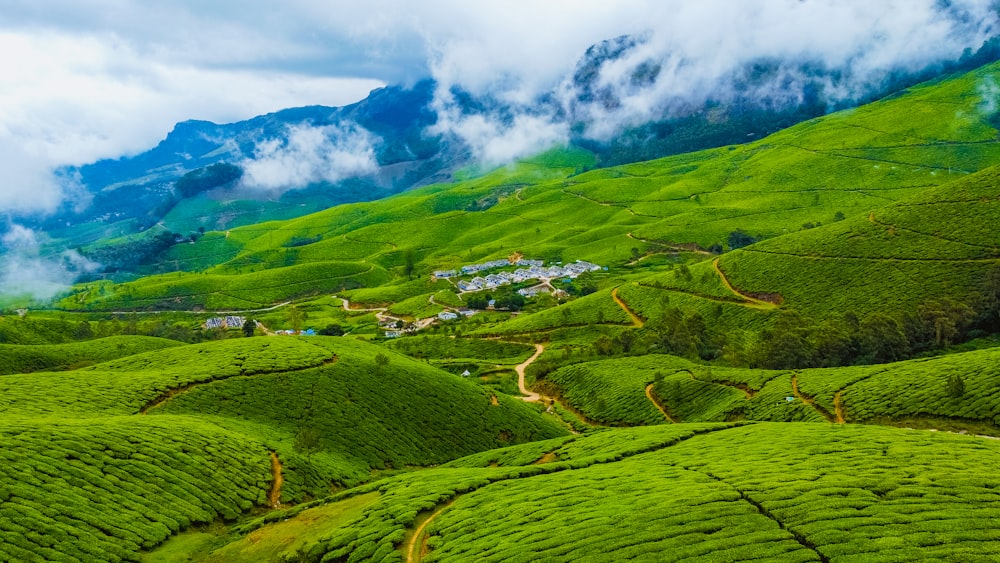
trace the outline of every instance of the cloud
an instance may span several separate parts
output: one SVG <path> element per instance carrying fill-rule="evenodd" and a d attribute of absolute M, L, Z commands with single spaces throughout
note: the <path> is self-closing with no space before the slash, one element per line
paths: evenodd
<path fill-rule="evenodd" d="M 278 4 L 265 0 L 40 0 L 7 2 L 0 25 L 0 71 L 5 79 L 0 95 L 0 161 L 17 172 L 0 183 L 0 205 L 4 210 L 48 210 L 73 187 L 51 175 L 52 168 L 139 153 L 157 143 L 176 122 L 194 118 L 226 123 L 288 107 L 316 104 L 340 105 L 356 101 L 388 81 L 406 83 L 431 74 L 445 93 L 457 88 L 477 96 L 487 96 L 508 109 L 471 122 L 460 117 L 445 94 L 437 100 L 448 125 L 484 156 L 520 155 L 523 148 L 563 141 L 564 121 L 582 120 L 589 135 L 607 137 L 624 127 L 724 92 L 735 69 L 753 60 L 804 60 L 850 72 L 826 90 L 843 98 L 883 79 L 891 68 L 914 68 L 976 48 L 998 29 L 995 0 L 703 0 L 695 2 L 684 0 L 510 0 L 499 2 L 371 0 L 361 3 L 331 3 L 320 0 L 292 0 Z M 599 67 L 595 80 L 618 100 L 614 107 L 580 101 L 571 81 L 575 64 L 590 45 L 625 33 L 646 38 L 620 62 Z M 804 78 L 794 65 L 787 65 L 773 84 L 756 85 L 774 98 Z M 661 68 L 654 81 L 637 89 L 630 76 L 635 65 L 648 61 Z M 554 106 L 541 111 L 532 106 L 544 94 Z"/>
<path fill-rule="evenodd" d="M 372 135 L 364 129 L 352 124 L 340 126 L 326 126 L 318 127 L 305 125 L 289 126 L 284 139 L 273 139 L 262 141 L 255 149 L 254 157 L 241 162 L 244 171 L 242 183 L 245 187 L 273 191 L 282 191 L 324 181 L 333 183 L 345 178 L 374 172 L 377 168 Z"/>
<path fill-rule="evenodd" d="M 355 101 L 384 82 L 346 77 L 299 76 L 294 73 L 248 68 L 217 68 L 149 58 L 136 46 L 114 37 L 71 36 L 48 33 L 26 34 L 0 31 L 0 50 L 9 55 L 0 60 L 0 74 L 5 75 L 5 87 L 0 90 L 0 164 L 6 172 L 0 180 L 0 209 L 23 212 L 44 212 L 53 210 L 64 198 L 76 192 L 72 179 L 56 177 L 52 171 L 64 165 L 83 165 L 101 158 L 116 158 L 150 149 L 179 121 L 200 118 L 223 123 L 243 119 L 285 107 L 319 103 L 341 105 Z"/>
<path fill-rule="evenodd" d="M 894 71 L 915 71 L 937 62 L 956 59 L 967 48 L 974 50 L 999 30 L 996 4 L 991 0 L 891 0 L 882 2 L 774 0 L 736 3 L 726 0 L 705 0 L 696 3 L 678 0 L 653 2 L 626 1 L 610 7 L 575 1 L 571 8 L 557 2 L 541 7 L 501 7 L 514 17 L 485 9 L 481 19 L 473 16 L 447 33 L 429 25 L 427 35 L 432 55 L 431 71 L 440 83 L 438 104 L 446 111 L 456 103 L 450 94 L 455 88 L 498 101 L 509 115 L 534 114 L 536 100 L 548 98 L 559 106 L 549 112 L 584 127 L 585 136 L 605 140 L 629 126 L 698 109 L 708 98 L 725 102 L 739 94 L 753 94 L 765 104 L 778 105 L 801 100 L 804 85 L 817 82 L 814 70 L 825 69 L 830 77 L 820 80 L 825 100 L 835 104 L 859 98 L 876 89 Z M 641 39 L 618 57 L 595 66 L 589 80 L 603 94 L 596 99 L 583 99 L 572 67 L 587 46 L 578 44 L 581 38 L 591 43 L 625 34 Z M 773 66 L 765 78 L 741 76 L 746 66 L 762 62 Z M 474 146 L 476 142 L 463 120 L 452 120 L 453 131 Z M 639 69 L 652 71 L 645 81 L 635 79 Z M 539 143 L 551 133 L 549 128 L 539 128 Z M 501 22 L 496 27 L 482 20 Z"/>
<path fill-rule="evenodd" d="M 0 250 L 5 250 L 0 256 L 0 295 L 22 296 L 27 295 L 40 300 L 48 300 L 67 289 L 80 275 L 97 271 L 100 265 L 87 259 L 74 250 L 68 250 L 51 257 L 44 256 L 42 250 L 42 241 L 36 232 L 15 223 L 0 240 Z"/>

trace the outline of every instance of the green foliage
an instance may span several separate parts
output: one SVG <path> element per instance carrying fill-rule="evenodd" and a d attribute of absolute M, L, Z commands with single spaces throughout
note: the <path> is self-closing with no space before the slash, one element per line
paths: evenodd
<path fill-rule="evenodd" d="M 199 193 L 234 182 L 243 176 L 243 170 L 239 167 L 231 164 L 220 162 L 189 172 L 176 181 L 175 188 L 181 197 L 191 197 Z"/>
<path fill-rule="evenodd" d="M 959 374 L 955 373 L 948 376 L 947 384 L 948 394 L 950 397 L 957 398 L 962 397 L 965 392 L 965 386 L 964 381 Z"/>
<path fill-rule="evenodd" d="M 427 530 L 425 561 L 500 561 L 537 559 L 662 560 L 664 554 L 706 560 L 752 560 L 813 561 L 852 558 L 881 561 L 936 558 L 988 559 L 1000 545 L 1000 539 L 988 530 L 997 513 L 999 479 L 990 469 L 992 459 L 1000 453 L 999 444 L 974 438 L 865 426 L 836 426 L 802 423 L 763 423 L 740 426 L 677 425 L 610 430 L 476 455 L 418 474 L 402 475 L 359 489 L 356 494 L 377 490 L 381 496 L 363 514 L 328 531 L 293 556 L 309 560 L 398 561 L 412 541 L 420 548 L 424 539 L 406 533 L 434 514 Z"/>
<path fill-rule="evenodd" d="M 398 352 L 420 359 L 450 360 L 454 362 L 467 361 L 483 362 L 489 364 L 517 364 L 527 359 L 535 351 L 532 346 L 518 343 L 476 338 L 451 338 L 446 336 L 428 335 L 421 335 L 398 339 L 386 342 L 386 346 Z"/>
<path fill-rule="evenodd" d="M 56 371 L 62 369 L 72 369 L 144 352 L 177 346 L 181 345 L 177 341 L 141 336 L 113 336 L 88 341 L 64 344 L 34 345 L 0 344 L 0 374 L 28 373 L 38 371 Z"/>
<path fill-rule="evenodd" d="M 5 420 L 0 423 L 0 457 L 5 469 L 0 479 L 0 560 L 45 560 L 135 561 L 140 549 L 149 549 L 192 524 L 212 522 L 218 518 L 231 519 L 263 501 L 270 482 L 268 453 L 261 442 L 191 417 L 112 417 L 74 421 L 69 419 Z"/>

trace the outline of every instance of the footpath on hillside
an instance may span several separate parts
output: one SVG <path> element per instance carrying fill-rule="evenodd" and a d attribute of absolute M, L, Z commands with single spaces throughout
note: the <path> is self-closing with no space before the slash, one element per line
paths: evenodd
<path fill-rule="evenodd" d="M 617 305 L 628 315 L 635 327 L 640 328 L 644 327 L 644 321 L 628 307 L 626 303 L 619 297 L 618 292 L 619 287 L 615 287 L 612 291 L 612 296 Z"/>
<path fill-rule="evenodd" d="M 776 309 L 777 305 L 771 302 L 759 299 L 743 293 L 736 289 L 727 278 L 719 265 L 719 260 L 717 257 L 712 263 L 715 271 L 726 288 L 736 296 L 748 302 L 752 306 L 762 309 L 769 310 Z"/>

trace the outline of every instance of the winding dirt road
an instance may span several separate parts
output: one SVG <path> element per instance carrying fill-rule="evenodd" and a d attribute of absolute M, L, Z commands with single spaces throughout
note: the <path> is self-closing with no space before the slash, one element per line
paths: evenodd
<path fill-rule="evenodd" d="M 666 419 L 672 423 L 679 423 L 660 403 L 651 392 L 654 386 L 654 383 L 651 383 L 646 386 L 645 391 L 646 396 L 663 415 Z"/>
<path fill-rule="evenodd" d="M 526 395 L 520 399 L 529 402 L 536 402 L 540 400 L 540 395 L 527 389 L 525 383 L 525 369 L 529 366 L 544 352 L 544 346 L 541 344 L 535 344 L 536 352 L 524 362 L 514 367 L 515 371 L 518 376 L 518 386 L 521 393 Z"/>
<path fill-rule="evenodd" d="M 726 277 L 719 265 L 719 260 L 717 257 L 712 263 L 715 271 L 726 288 L 731 292 L 740 298 L 746 301 L 753 306 L 761 309 L 768 310 L 776 309 L 778 306 L 773 303 L 752 297 L 742 293 L 734 287 Z"/>
<path fill-rule="evenodd" d="M 614 300 L 623 310 L 628 315 L 635 327 L 640 328 L 644 327 L 644 321 L 628 307 L 626 303 L 618 296 L 618 286 L 612 290 L 612 296 Z"/>
<path fill-rule="evenodd" d="M 284 479 L 283 478 L 282 465 L 278 457 L 276 452 L 272 451 L 270 453 L 273 479 L 272 486 L 268 494 L 268 500 L 271 507 L 276 508 L 280 506 L 281 493 Z"/>
<path fill-rule="evenodd" d="M 415 529 L 413 534 L 404 546 L 403 552 L 407 563 L 417 563 L 422 560 L 426 546 L 424 535 L 426 529 L 432 521 L 453 504 L 454 499 L 436 510 Z"/>

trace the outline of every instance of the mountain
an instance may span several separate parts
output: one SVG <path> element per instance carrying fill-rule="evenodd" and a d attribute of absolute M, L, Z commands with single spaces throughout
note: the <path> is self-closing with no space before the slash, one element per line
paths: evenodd
<path fill-rule="evenodd" d="M 622 36 L 591 46 L 560 85 L 525 103 L 512 103 L 489 93 L 476 95 L 453 86 L 443 97 L 438 84 L 428 78 L 406 87 L 395 85 L 373 91 L 365 100 L 341 108 L 314 106 L 288 109 L 229 125 L 194 120 L 177 124 L 160 144 L 142 154 L 61 170 L 61 176 L 75 178 L 91 197 L 87 207 L 69 203 L 49 217 L 17 218 L 20 222 L 49 233 L 52 249 L 77 248 L 111 275 L 129 275 L 160 262 L 166 247 L 197 237 L 201 232 L 305 215 L 343 203 L 369 201 L 435 182 L 451 180 L 456 172 L 477 162 L 472 147 L 457 131 L 438 127 L 442 110 L 461 119 L 481 118 L 501 129 L 515 126 L 519 116 L 528 115 L 565 124 L 569 132 L 565 142 L 593 153 L 597 160 L 587 166 L 600 167 L 652 159 L 761 138 L 799 122 L 867 102 L 933 77 L 973 68 L 1000 57 L 1000 41 L 989 40 L 978 50 L 918 70 L 890 69 L 881 83 L 868 84 L 848 71 L 807 60 L 757 59 L 723 77 L 706 93 L 662 97 L 663 66 L 669 61 L 645 55 L 646 36 Z M 628 113 L 637 100 L 651 101 L 649 110 L 639 116 Z"/>

